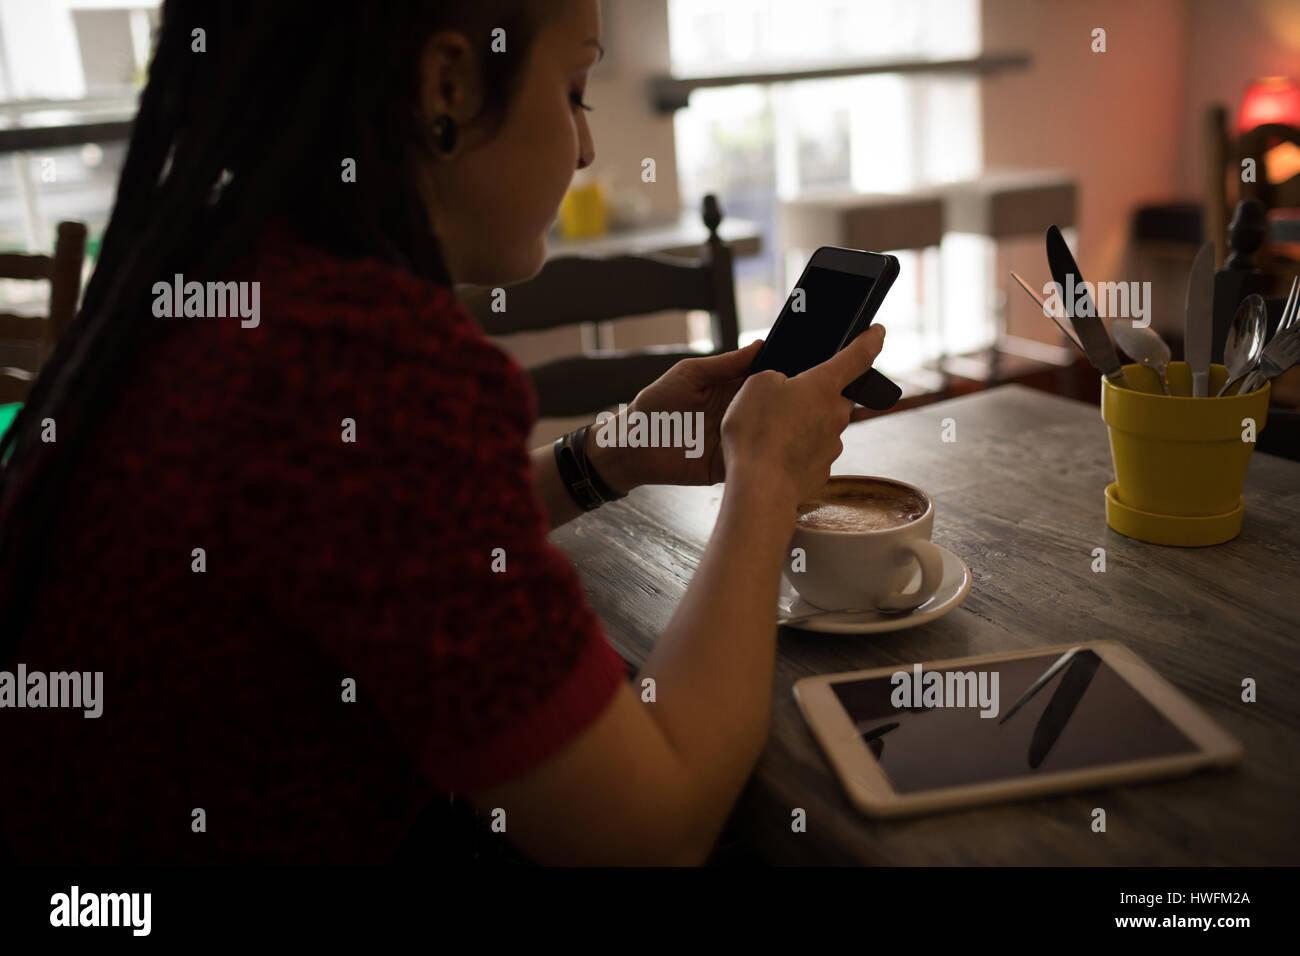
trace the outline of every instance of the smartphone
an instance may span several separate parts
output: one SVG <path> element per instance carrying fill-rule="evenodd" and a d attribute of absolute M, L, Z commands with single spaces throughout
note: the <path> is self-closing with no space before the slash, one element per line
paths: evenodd
<path fill-rule="evenodd" d="M 824 245 L 814 252 L 747 374 L 772 369 L 789 376 L 797 375 L 830 358 L 869 327 L 899 271 L 899 261 L 893 256 Z M 873 367 L 844 389 L 842 395 L 868 408 L 882 411 L 893 406 L 901 395 L 901 389 Z"/>

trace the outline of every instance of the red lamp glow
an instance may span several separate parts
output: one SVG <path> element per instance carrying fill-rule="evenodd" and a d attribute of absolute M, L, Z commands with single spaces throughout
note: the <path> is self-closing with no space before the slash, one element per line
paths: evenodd
<path fill-rule="evenodd" d="M 1244 95 L 1237 123 L 1237 132 L 1243 134 L 1263 124 L 1280 124 L 1300 126 L 1300 85 L 1295 80 L 1285 77 L 1268 77 L 1253 81 Z"/>

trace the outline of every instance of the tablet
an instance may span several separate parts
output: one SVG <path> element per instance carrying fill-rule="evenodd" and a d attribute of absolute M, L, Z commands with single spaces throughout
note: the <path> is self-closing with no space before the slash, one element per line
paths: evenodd
<path fill-rule="evenodd" d="M 1102 641 L 805 678 L 793 688 L 799 707 L 854 804 L 872 816 L 894 816 L 1177 775 L 1235 764 L 1243 756 L 1241 745 L 1127 648 L 1117 642 Z"/>

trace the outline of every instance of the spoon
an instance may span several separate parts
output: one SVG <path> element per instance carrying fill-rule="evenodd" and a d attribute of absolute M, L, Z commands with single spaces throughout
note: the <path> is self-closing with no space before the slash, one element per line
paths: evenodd
<path fill-rule="evenodd" d="M 1236 311 L 1227 334 L 1224 352 L 1228 378 L 1215 397 L 1221 397 L 1256 365 L 1264 346 L 1267 314 L 1265 302 L 1259 294 L 1252 294 L 1243 300 Z"/>
<path fill-rule="evenodd" d="M 790 626 L 810 622 L 819 618 L 837 615 L 874 614 L 883 617 L 892 617 L 911 613 L 915 609 L 908 609 L 904 611 L 890 611 L 879 609 L 853 608 L 842 608 L 844 609 L 822 610 L 782 619 L 778 618 L 777 623 L 782 626 Z"/>
<path fill-rule="evenodd" d="M 1267 381 L 1293 366 L 1300 354 L 1300 347 L 1296 343 L 1300 330 L 1295 327 L 1296 316 L 1300 309 L 1300 276 L 1293 284 L 1277 328 L 1272 337 L 1265 345 L 1258 361 L 1245 376 L 1237 394 L 1247 394 L 1258 389 Z"/>
<path fill-rule="evenodd" d="M 1156 373 L 1165 395 L 1171 394 L 1166 378 L 1166 367 L 1171 358 L 1171 352 L 1168 346 L 1158 334 L 1148 326 L 1142 327 L 1135 327 L 1131 320 L 1116 320 L 1112 326 L 1113 334 L 1120 349 L 1134 361 L 1145 365 Z"/>

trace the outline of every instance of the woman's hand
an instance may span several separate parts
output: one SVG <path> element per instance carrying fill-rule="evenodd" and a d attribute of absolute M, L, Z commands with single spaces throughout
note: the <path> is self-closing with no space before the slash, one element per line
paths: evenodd
<path fill-rule="evenodd" d="M 684 429 L 689 415 L 691 447 L 604 447 L 599 444 L 602 425 L 593 425 L 587 433 L 587 455 L 601 476 L 615 491 L 624 492 L 640 484 L 704 485 L 720 482 L 725 478 L 720 432 L 723 417 L 762 345 L 761 339 L 740 350 L 717 355 L 682 360 L 641 391 L 627 408 L 627 413 L 680 413 Z M 608 424 L 609 435 L 617 435 L 620 424 L 617 418 Z M 702 430 L 696 430 L 697 413 L 702 413 Z"/>
<path fill-rule="evenodd" d="M 680 361 L 636 396 L 624 413 L 609 422 L 607 435 L 617 435 L 623 414 L 637 412 L 649 416 L 655 412 L 680 413 L 683 423 L 691 415 L 691 447 L 621 447 L 600 445 L 602 425 L 592 425 L 587 434 L 587 454 L 599 474 L 614 491 L 624 493 L 641 484 L 707 485 L 725 480 L 730 457 L 723 453 L 722 425 L 733 399 L 746 383 L 745 376 L 763 343 L 761 339 L 738 351 Z M 843 382 L 836 393 L 867 369 L 878 354 L 885 334 L 882 326 L 868 347 L 866 333 L 830 360 L 804 374 L 810 375 L 820 369 L 859 369 Z M 879 414 L 868 409 L 854 409 L 851 401 L 842 398 L 836 403 L 818 405 L 818 415 L 830 411 L 835 419 L 843 408 L 847 419 L 837 427 L 836 437 L 847 423 Z M 795 387 L 790 400 L 802 400 L 797 396 L 812 386 L 803 381 Z M 804 376 L 788 379 L 776 372 L 762 374 L 779 377 L 781 382 L 801 381 Z M 828 371 L 813 376 L 812 383 L 823 383 Z M 702 414 L 703 430 L 695 430 L 696 413 Z"/>
<path fill-rule="evenodd" d="M 824 486 L 832 464 L 842 451 L 841 433 L 853 419 L 853 402 L 841 395 L 842 390 L 870 368 L 882 349 L 886 330 L 875 324 L 829 360 L 797 376 L 787 377 L 776 371 L 763 371 L 745 381 L 724 417 L 721 429 L 721 444 L 727 472 L 743 482 L 758 482 L 792 508 Z"/>

